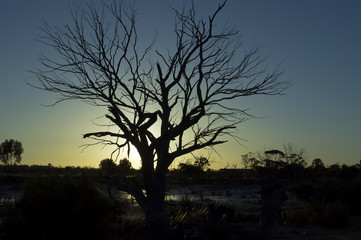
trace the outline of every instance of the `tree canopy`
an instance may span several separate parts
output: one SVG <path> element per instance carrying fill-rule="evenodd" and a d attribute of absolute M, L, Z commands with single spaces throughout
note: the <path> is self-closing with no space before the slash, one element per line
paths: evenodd
<path fill-rule="evenodd" d="M 22 143 L 16 140 L 12 139 L 8 140 L 6 139 L 0 146 L 0 159 L 3 164 L 10 165 L 10 166 L 15 165 L 20 163 L 22 159 L 21 155 L 22 155 L 24 151 L 22 145 Z"/>

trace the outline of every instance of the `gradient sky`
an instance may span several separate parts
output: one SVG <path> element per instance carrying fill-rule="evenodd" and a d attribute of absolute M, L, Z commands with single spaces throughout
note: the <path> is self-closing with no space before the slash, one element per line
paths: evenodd
<path fill-rule="evenodd" d="M 361 0 L 340 1 L 324 0 L 312 1 L 296 0 L 290 1 L 230 0 L 219 18 L 218 25 L 238 26 L 246 45 L 260 44 L 264 45 L 262 52 L 266 55 L 270 55 L 270 64 L 274 65 L 282 62 L 283 75 L 281 80 L 292 80 L 292 86 L 284 96 L 254 97 L 239 100 L 234 104 L 251 109 L 251 113 L 262 118 L 247 121 L 239 126 L 239 137 L 243 138 L 242 146 L 231 140 L 225 144 L 216 148 L 221 157 L 214 153 L 210 156 L 215 168 L 224 167 L 227 163 L 241 165 L 241 155 L 251 152 L 262 151 L 269 149 L 281 149 L 282 145 L 289 142 L 307 151 L 307 159 L 309 163 L 315 158 L 320 158 L 327 164 L 339 163 L 352 164 L 358 163 L 361 158 L 361 64 Z M 32 81 L 29 70 L 39 67 L 39 55 L 51 53 L 50 49 L 35 40 L 43 19 L 51 25 L 59 26 L 71 22 L 68 4 L 72 1 L 58 0 L 0 0 L 0 142 L 11 138 L 21 141 L 24 147 L 23 164 L 52 164 L 56 166 L 97 166 L 101 160 L 109 156 L 110 149 L 89 148 L 82 152 L 79 146 L 89 142 L 82 139 L 82 134 L 97 129 L 91 122 L 106 112 L 101 109 L 86 105 L 80 102 L 67 102 L 51 107 L 40 106 L 54 102 L 56 96 L 30 87 L 24 82 L 28 80 Z M 155 32 L 158 36 L 157 46 L 172 46 L 172 29 L 174 21 L 173 13 L 169 6 L 180 7 L 187 1 L 171 0 L 137 0 L 135 5 L 138 10 L 138 31 L 145 44 L 151 40 Z M 196 0 L 196 4 L 199 14 L 205 16 L 213 11 L 220 1 L 212 0 Z M 130 157 L 135 167 L 140 166 L 135 154 Z"/>

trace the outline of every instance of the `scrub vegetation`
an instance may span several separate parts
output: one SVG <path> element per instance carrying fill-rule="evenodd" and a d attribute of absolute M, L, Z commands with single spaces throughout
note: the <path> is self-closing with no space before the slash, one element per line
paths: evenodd
<path fill-rule="evenodd" d="M 273 159 L 274 165 L 267 164 L 270 159 L 257 157 L 257 165 L 250 165 L 248 169 L 232 169 L 228 168 L 217 170 L 209 169 L 209 161 L 205 158 L 196 158 L 168 171 L 169 186 L 176 186 L 180 192 L 186 192 L 185 189 L 194 187 L 191 193 L 202 197 L 196 200 L 191 198 L 185 193 L 181 199 L 166 201 L 167 208 L 166 212 L 169 223 L 169 230 L 160 237 L 176 239 L 192 239 L 196 236 L 200 239 L 208 239 L 208 234 L 225 239 L 232 239 L 229 235 L 262 237 L 262 215 L 268 214 L 265 206 L 266 196 L 270 190 L 266 183 L 274 181 L 287 191 L 287 196 L 281 201 L 280 220 L 272 219 L 279 222 L 280 227 L 298 227 L 317 226 L 327 229 L 349 229 L 354 219 L 361 216 L 361 195 L 359 190 L 361 186 L 361 169 L 360 164 L 348 166 L 335 164 L 326 167 L 320 159 L 316 159 L 308 166 L 304 164 L 300 165 L 291 162 L 283 163 L 283 158 Z M 18 165 L 9 173 L 6 165 L 0 166 L 1 175 L 0 180 L 3 192 L 6 186 L 18 186 L 19 192 L 14 200 L 2 200 L 1 215 L 1 239 L 22 239 L 26 238 L 51 239 L 148 239 L 145 226 L 144 215 L 132 198 L 117 189 L 117 181 L 141 182 L 141 170 L 133 169 L 130 162 L 126 159 L 116 162 L 110 159 L 104 159 L 97 168 L 63 167 Z M 229 194 L 223 194 L 225 198 L 232 198 L 233 188 L 241 186 L 260 186 L 261 196 L 256 204 L 231 204 L 212 200 L 212 194 L 217 195 L 217 189 L 226 187 Z M 207 194 L 195 186 L 211 185 L 216 193 Z M 282 196 L 281 192 L 276 192 L 276 196 Z M 291 174 L 291 169 L 297 169 Z"/>
<path fill-rule="evenodd" d="M 40 58 L 40 67 L 31 71 L 36 81 L 28 82 L 30 86 L 55 94 L 54 105 L 66 101 L 81 101 L 102 110 L 103 116 L 95 131 L 85 133 L 82 137 L 95 141 L 83 147 L 95 145 L 113 146 L 114 150 L 109 158 L 101 161 L 98 169 L 86 168 L 17 165 L 21 162 L 22 146 L 15 142 L 1 146 L 1 161 L 11 166 L 11 171 L 2 171 L 2 180 L 1 238 L 8 239 L 32 238 L 37 239 L 277 239 L 279 228 L 287 224 L 319 224 L 326 227 L 339 228 L 347 227 L 351 216 L 360 214 L 358 193 L 352 194 L 360 188 L 360 166 L 324 166 L 321 159 L 315 159 L 308 168 L 303 151 L 291 145 L 285 145 L 283 150 L 271 149 L 259 154 L 248 154 L 241 157 L 246 169 L 231 169 L 211 170 L 209 159 L 201 156 L 172 168 L 176 159 L 224 144 L 231 138 L 240 140 L 236 128 L 246 120 L 254 118 L 247 108 L 238 103 L 246 97 L 265 95 L 271 96 L 283 94 L 290 83 L 281 79 L 283 73 L 277 64 L 270 63 L 258 45 L 251 47 L 243 42 L 237 27 L 220 26 L 218 20 L 228 1 L 222 1 L 205 17 L 199 16 L 194 2 L 182 9 L 174 9 L 173 43 L 159 49 L 154 40 L 145 45 L 137 31 L 137 12 L 133 5 L 114 0 L 84 5 L 72 4 L 70 23 L 56 28 L 44 22 L 38 39 L 52 50 Z M 141 169 L 135 170 L 127 159 L 112 159 L 124 152 L 130 153 L 132 147 L 140 155 Z M 168 194 L 172 186 L 178 193 Z M 245 188 L 241 193 L 236 193 L 236 188 Z M 252 194 L 247 193 L 246 188 L 252 190 Z M 190 192 L 182 193 L 188 187 Z"/>

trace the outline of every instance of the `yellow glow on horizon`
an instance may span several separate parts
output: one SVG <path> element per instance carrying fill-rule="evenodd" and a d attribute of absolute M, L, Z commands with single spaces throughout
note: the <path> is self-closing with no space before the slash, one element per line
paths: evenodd
<path fill-rule="evenodd" d="M 129 160 L 131 161 L 133 168 L 136 168 L 137 169 L 141 167 L 141 158 L 136 148 L 132 145 L 130 145 Z"/>

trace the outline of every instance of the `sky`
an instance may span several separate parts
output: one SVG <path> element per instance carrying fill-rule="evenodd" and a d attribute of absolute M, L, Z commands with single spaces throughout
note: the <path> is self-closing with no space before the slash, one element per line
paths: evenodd
<path fill-rule="evenodd" d="M 306 159 L 309 163 L 316 158 L 321 158 L 326 165 L 335 164 L 357 164 L 361 158 L 361 26 L 361 1 L 355 0 L 342 1 L 326 0 L 311 1 L 297 0 L 290 1 L 284 0 L 229 0 L 218 20 L 218 25 L 236 26 L 240 31 L 245 46 L 262 45 L 262 54 L 269 56 L 270 67 L 281 63 L 281 68 L 284 72 L 280 80 L 292 82 L 291 87 L 281 96 L 257 96 L 238 100 L 234 104 L 250 110 L 257 118 L 242 123 L 238 128 L 239 137 L 243 139 L 240 144 L 231 139 L 226 143 L 216 148 L 217 152 L 205 152 L 204 156 L 209 156 L 214 168 L 221 168 L 227 165 L 242 167 L 241 156 L 248 153 L 282 148 L 287 142 L 306 150 Z M 11 138 L 22 142 L 24 151 L 22 163 L 31 165 L 78 166 L 97 167 L 101 160 L 110 156 L 111 149 L 102 149 L 96 146 L 82 150 L 80 146 L 89 142 L 81 137 L 85 132 L 100 130 L 92 122 L 105 113 L 105 109 L 95 108 L 80 102 L 64 102 L 51 107 L 42 106 L 54 102 L 57 96 L 30 87 L 25 82 L 34 80 L 30 72 L 40 66 L 39 58 L 42 54 L 49 55 L 51 50 L 35 39 L 44 20 L 53 26 L 62 26 L 67 23 L 71 23 L 69 5 L 73 1 L 57 0 L 0 0 L 0 143 Z M 165 46 L 172 46 L 174 15 L 170 7 L 179 8 L 190 1 L 168 0 L 139 0 L 134 1 L 138 14 L 137 26 L 141 41 L 150 42 L 156 32 L 158 38 L 155 47 L 165 51 Z M 220 1 L 212 0 L 197 0 L 195 4 L 198 14 L 205 17 L 212 12 Z M 134 150 L 130 157 L 134 167 L 139 167 L 139 160 Z M 186 157 L 179 160 L 184 161 Z"/>

